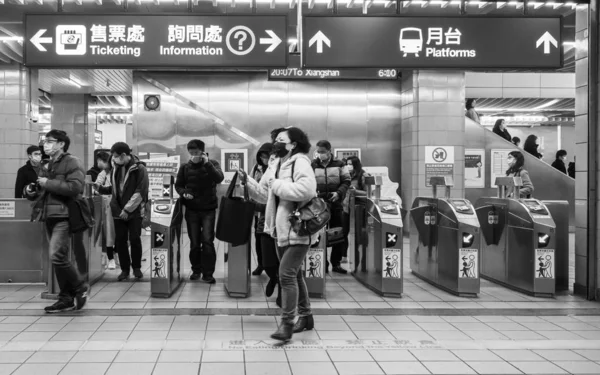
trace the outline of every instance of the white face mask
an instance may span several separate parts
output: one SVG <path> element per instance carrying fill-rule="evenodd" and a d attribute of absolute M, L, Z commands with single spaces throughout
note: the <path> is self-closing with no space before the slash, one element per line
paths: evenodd
<path fill-rule="evenodd" d="M 31 159 L 32 162 L 37 164 L 41 162 L 42 158 L 41 156 L 32 156 Z"/>
<path fill-rule="evenodd" d="M 350 173 L 354 172 L 352 171 L 354 170 L 352 165 L 347 165 L 347 168 Z"/>
<path fill-rule="evenodd" d="M 48 144 L 44 145 L 44 151 L 46 155 L 53 156 L 58 150 L 54 148 L 52 144 Z"/>

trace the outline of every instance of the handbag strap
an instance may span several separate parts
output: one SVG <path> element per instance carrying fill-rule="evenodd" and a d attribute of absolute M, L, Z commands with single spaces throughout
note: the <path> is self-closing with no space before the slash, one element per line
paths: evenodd
<path fill-rule="evenodd" d="M 230 198 L 233 196 L 233 192 L 237 181 L 238 173 L 236 172 L 233 177 L 231 181 L 227 191 L 225 197 Z"/>

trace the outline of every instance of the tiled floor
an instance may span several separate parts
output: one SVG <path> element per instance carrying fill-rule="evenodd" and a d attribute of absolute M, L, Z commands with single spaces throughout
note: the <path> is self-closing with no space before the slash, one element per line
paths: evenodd
<path fill-rule="evenodd" d="M 476 309 L 492 310 L 507 309 L 598 309 L 600 313 L 600 304 L 570 295 L 561 295 L 553 299 L 533 297 L 513 291 L 484 280 L 481 281 L 481 293 L 478 298 L 466 298 L 454 296 L 431 285 L 414 276 L 409 269 L 409 251 L 404 252 L 404 293 L 402 298 L 386 298 L 378 296 L 358 282 L 350 275 L 329 274 L 327 282 L 325 299 L 313 299 L 312 306 L 317 310 L 342 309 L 346 310 L 367 309 L 440 310 L 447 309 L 461 311 Z M 276 309 L 275 300 L 276 294 L 270 298 L 265 297 L 264 288 L 268 279 L 265 274 L 259 277 L 252 277 L 251 296 L 244 299 L 233 299 L 228 296 L 223 285 L 224 266 L 223 257 L 223 244 L 217 241 L 217 267 L 215 275 L 218 281 L 216 285 L 209 286 L 200 282 L 185 282 L 170 299 L 151 298 L 150 293 L 148 252 L 144 253 L 144 279 L 140 282 L 133 281 L 117 283 L 116 278 L 120 270 L 106 271 L 104 278 L 92 288 L 92 297 L 86 309 L 101 310 L 164 309 Z M 10 285 L 0 285 L 0 310 L 34 310 L 38 311 L 48 304 L 47 300 L 41 299 L 40 295 L 46 288 L 42 285 Z M 190 273 L 189 261 L 187 254 L 187 237 L 183 243 L 184 253 L 182 257 L 186 280 Z M 405 249 L 409 249 L 409 243 L 405 238 Z M 148 237 L 144 237 L 144 244 L 148 245 Z"/>
<path fill-rule="evenodd" d="M 267 337 L 276 329 L 277 318 L 270 316 L 159 316 L 55 316 L 37 317 L 17 316 L 0 318 L 0 374 L 29 375 L 67 374 L 208 375 L 265 375 L 435 374 L 600 374 L 600 316 L 472 316 L 316 316 L 315 330 L 296 335 L 291 343 L 281 347 Z M 528 332 L 536 337 L 511 339 L 508 332 Z M 548 336 L 548 332 L 562 332 L 560 339 Z M 594 333 L 586 337 L 578 336 L 580 332 Z"/>

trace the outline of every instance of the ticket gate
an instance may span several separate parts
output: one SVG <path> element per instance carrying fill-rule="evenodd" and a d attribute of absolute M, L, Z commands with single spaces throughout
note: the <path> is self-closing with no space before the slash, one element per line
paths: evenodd
<path fill-rule="evenodd" d="M 555 268 L 556 290 L 558 292 L 569 291 L 569 205 L 568 201 L 542 201 L 550 213 L 555 223 L 556 230 L 555 233 Z"/>
<path fill-rule="evenodd" d="M 311 245 L 306 255 L 303 268 L 306 283 L 309 295 L 312 298 L 325 298 L 326 292 L 326 265 L 327 261 L 326 234 L 326 227 L 319 231 L 317 243 Z"/>
<path fill-rule="evenodd" d="M 412 272 L 420 278 L 446 291 L 459 296 L 475 297 L 480 293 L 479 260 L 480 228 L 474 207 L 466 198 L 450 198 L 450 188 L 454 185 L 450 177 L 431 177 L 431 183 L 433 190 L 433 197 L 415 197 L 411 211 L 412 222 L 410 233 L 411 255 L 410 259 Z M 445 186 L 445 198 L 437 198 L 437 186 Z"/>
<path fill-rule="evenodd" d="M 251 266 L 251 243 L 249 238 L 245 244 L 234 246 L 230 243 L 224 243 L 225 247 L 224 258 L 225 263 L 224 272 L 224 285 L 227 292 L 230 297 L 239 298 L 245 298 L 251 295 L 251 274 L 250 270 Z"/>
<path fill-rule="evenodd" d="M 482 232 L 481 247 L 482 251 L 481 260 L 481 277 L 515 290 L 539 297 L 551 297 L 555 295 L 556 271 L 556 240 L 555 223 L 547 207 L 541 202 L 535 199 L 506 198 L 506 187 L 513 188 L 515 198 L 519 196 L 519 187 L 523 185 L 520 177 L 498 177 L 495 183 L 498 187 L 498 197 L 479 198 L 474 206 L 480 223 Z"/>
<path fill-rule="evenodd" d="M 181 206 L 181 201 L 173 199 L 173 176 L 168 175 L 163 177 L 163 189 L 165 197 L 161 199 L 157 199 L 152 202 L 151 209 L 151 297 L 169 298 L 183 282 L 183 278 L 181 272 L 181 231 L 183 215 Z"/>
<path fill-rule="evenodd" d="M 403 242 L 402 231 L 401 204 L 396 197 L 380 197 L 382 181 L 382 176 L 366 176 L 365 183 L 368 187 L 367 196 L 357 196 L 351 194 L 349 203 L 350 211 L 350 232 L 354 233 L 354 237 L 350 242 L 349 253 L 350 271 L 357 280 L 376 293 L 385 297 L 401 297 L 403 292 Z M 373 195 L 371 192 L 372 186 L 376 187 Z"/>

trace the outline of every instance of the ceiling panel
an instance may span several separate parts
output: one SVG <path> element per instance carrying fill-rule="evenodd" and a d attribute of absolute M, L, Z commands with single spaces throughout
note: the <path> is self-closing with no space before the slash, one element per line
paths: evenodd
<path fill-rule="evenodd" d="M 79 70 L 41 69 L 39 72 L 39 88 L 45 91 L 53 94 L 66 93 L 73 93 L 103 95 L 131 95 L 132 87 L 132 70 L 108 69 L 101 69 Z"/>

